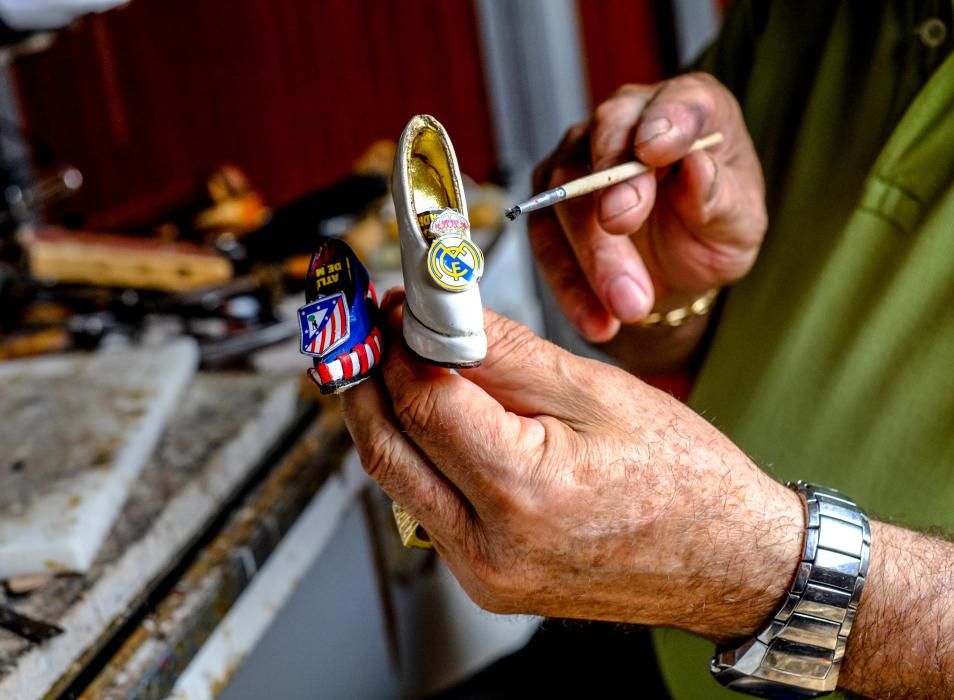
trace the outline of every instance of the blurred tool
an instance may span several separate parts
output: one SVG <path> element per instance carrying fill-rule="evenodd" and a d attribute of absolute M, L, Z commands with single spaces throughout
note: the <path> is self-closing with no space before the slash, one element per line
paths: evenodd
<path fill-rule="evenodd" d="M 0 185 L 2 192 L 0 199 L 0 334 L 18 325 L 31 298 L 31 282 L 28 275 L 27 254 L 22 244 L 21 236 L 37 221 L 40 213 L 50 206 L 73 195 L 82 186 L 82 174 L 71 166 L 62 167 L 55 175 L 40 178 L 30 185 L 25 184 L 17 177 L 15 163 L 3 162 L 0 166 Z"/>
<path fill-rule="evenodd" d="M 216 167 L 202 179 L 201 185 L 170 210 L 160 215 L 158 224 L 152 220 L 137 222 L 125 222 L 126 227 L 147 230 L 163 241 L 188 240 L 212 246 L 228 255 L 231 243 L 248 233 L 260 229 L 271 217 L 271 211 L 244 171 L 236 165 L 226 163 Z"/>
<path fill-rule="evenodd" d="M 540 193 L 528 200 L 520 203 L 508 210 L 505 215 L 512 221 L 522 214 L 546 208 L 566 200 L 586 195 L 624 181 L 653 169 L 638 161 L 630 161 L 574 180 L 563 185 Z M 721 132 L 716 132 L 694 142 L 689 149 L 690 153 L 721 143 L 723 139 Z"/>
<path fill-rule="evenodd" d="M 231 366 L 242 364 L 250 352 L 291 338 L 298 330 L 292 318 L 283 319 L 277 307 L 284 294 L 280 269 L 273 265 L 221 284 L 173 294 L 144 290 L 67 285 L 37 288 L 36 295 L 43 301 L 32 304 L 22 327 L 16 332 L 0 337 L 0 360 L 31 356 L 66 350 L 96 348 L 108 337 L 136 338 L 161 328 L 160 336 L 190 335 L 199 342 L 201 363 L 204 368 Z"/>
<path fill-rule="evenodd" d="M 240 236 L 257 229 L 267 223 L 271 213 L 260 194 L 254 189 L 244 172 L 236 166 L 227 164 L 219 167 L 209 177 L 205 185 L 211 205 L 199 212 L 192 221 L 192 227 L 203 235 L 203 239 L 213 241 L 223 235 Z"/>
<path fill-rule="evenodd" d="M 38 644 L 57 636 L 63 633 L 63 629 L 55 625 L 33 619 L 18 613 L 4 605 L 0 605 L 0 627 L 32 643 Z"/>
<path fill-rule="evenodd" d="M 297 254 L 311 255 L 320 236 L 341 236 L 373 201 L 387 194 L 387 183 L 385 178 L 377 175 L 351 175 L 330 186 L 310 192 L 276 210 L 269 221 L 260 229 L 243 236 L 239 241 L 249 259 L 263 261 L 279 261 Z"/>
<path fill-rule="evenodd" d="M 69 165 L 60 169 L 55 175 L 39 178 L 34 184 L 26 186 L 13 182 L 7 184 L 3 192 L 3 200 L 0 206 L 0 227 L 9 224 L 26 224 L 34 221 L 38 213 L 55 203 L 78 192 L 83 183 L 83 176 L 79 170 Z"/>

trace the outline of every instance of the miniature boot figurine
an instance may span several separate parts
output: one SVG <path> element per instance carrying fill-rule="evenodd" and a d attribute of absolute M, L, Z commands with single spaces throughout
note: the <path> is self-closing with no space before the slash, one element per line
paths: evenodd
<path fill-rule="evenodd" d="M 457 368 L 478 366 L 486 355 L 487 343 L 483 328 L 483 313 L 478 284 L 483 271 L 483 254 L 471 240 L 463 185 L 453 147 L 442 125 L 430 115 L 419 115 L 412 118 L 402 134 L 396 153 L 392 189 L 399 230 L 406 298 L 403 320 L 403 335 L 409 347 L 422 358 L 436 364 Z"/>
<path fill-rule="evenodd" d="M 336 239 L 330 239 L 320 245 L 312 257 L 306 280 L 306 305 L 298 310 L 301 335 L 301 352 L 314 358 L 314 368 L 308 371 L 323 394 L 339 393 L 367 378 L 382 356 L 382 338 L 378 327 L 378 309 L 376 295 L 367 271 L 346 242 Z"/>

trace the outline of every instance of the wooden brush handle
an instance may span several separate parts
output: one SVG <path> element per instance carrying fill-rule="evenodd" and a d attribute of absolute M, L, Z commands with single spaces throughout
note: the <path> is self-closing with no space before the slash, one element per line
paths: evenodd
<path fill-rule="evenodd" d="M 607 169 L 596 172 L 562 185 L 568 199 L 591 193 L 605 188 L 654 169 L 638 161 L 631 161 Z M 720 143 L 724 140 L 721 132 L 714 132 L 694 142 L 689 148 L 689 152 L 695 152 Z"/>

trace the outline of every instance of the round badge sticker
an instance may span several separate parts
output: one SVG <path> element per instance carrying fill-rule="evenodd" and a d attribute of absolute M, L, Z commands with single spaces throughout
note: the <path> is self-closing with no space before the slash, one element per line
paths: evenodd
<path fill-rule="evenodd" d="M 479 248 L 470 240 L 459 235 L 447 234 L 433 240 L 427 257 L 427 268 L 432 279 L 443 289 L 454 292 L 465 291 L 479 280 L 483 271 L 483 255 Z"/>

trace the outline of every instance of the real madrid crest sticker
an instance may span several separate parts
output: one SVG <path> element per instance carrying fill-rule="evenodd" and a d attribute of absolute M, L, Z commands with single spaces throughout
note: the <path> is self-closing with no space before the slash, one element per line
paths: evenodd
<path fill-rule="evenodd" d="M 430 224 L 429 232 L 433 237 L 427 258 L 427 268 L 430 276 L 439 287 L 452 292 L 462 292 L 479 282 L 483 272 L 483 255 L 479 248 L 468 238 L 469 224 L 466 218 L 453 209 L 447 209 L 440 213 Z"/>

